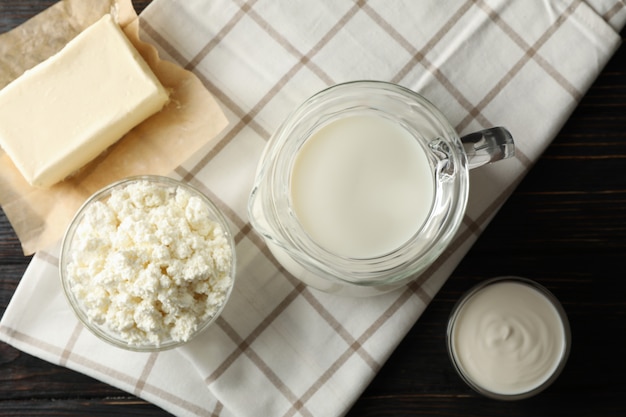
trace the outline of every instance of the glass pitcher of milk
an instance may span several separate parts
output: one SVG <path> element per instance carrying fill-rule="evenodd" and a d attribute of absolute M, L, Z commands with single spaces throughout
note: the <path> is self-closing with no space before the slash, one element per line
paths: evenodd
<path fill-rule="evenodd" d="M 514 143 L 509 131 L 500 127 L 483 130 L 460 138 L 443 114 L 422 96 L 398 85 L 379 81 L 356 81 L 333 86 L 312 96 L 292 113 L 270 139 L 261 158 L 248 206 L 251 224 L 263 237 L 278 262 L 296 278 L 317 289 L 350 296 L 369 296 L 393 290 L 410 282 L 433 263 L 449 244 L 460 224 L 466 207 L 469 187 L 467 170 L 514 155 Z"/>

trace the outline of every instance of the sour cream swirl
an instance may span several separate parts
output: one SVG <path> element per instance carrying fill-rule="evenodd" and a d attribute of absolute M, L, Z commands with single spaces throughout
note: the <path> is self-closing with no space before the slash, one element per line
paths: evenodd
<path fill-rule="evenodd" d="M 458 367 L 464 376 L 474 385 L 489 392 L 502 395 L 516 395 L 535 390 L 547 381 L 557 371 L 567 350 L 567 334 L 566 325 L 554 304 L 543 292 L 525 282 L 512 280 L 496 282 L 485 286 L 470 296 L 457 312 L 450 335 L 452 353 Z"/>

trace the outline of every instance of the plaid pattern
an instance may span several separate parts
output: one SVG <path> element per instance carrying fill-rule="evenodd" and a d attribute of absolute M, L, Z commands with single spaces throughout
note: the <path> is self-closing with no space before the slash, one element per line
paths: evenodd
<path fill-rule="evenodd" d="M 58 247 L 36 254 L 1 322 L 0 338 L 31 354 L 90 375 L 146 399 L 177 415 L 218 416 L 329 416 L 344 414 L 409 330 L 493 216 L 553 138 L 618 45 L 618 31 L 626 19 L 626 4 L 617 0 L 556 0 L 537 2 L 510 0 L 337 1 L 211 0 L 156 0 L 142 13 L 143 38 L 157 46 L 163 56 L 194 72 L 221 104 L 231 123 L 222 135 L 171 174 L 200 188 L 224 210 L 236 235 L 239 274 L 231 300 L 215 325 L 185 348 L 153 354 L 123 352 L 98 341 L 75 320 L 62 294 L 57 274 Z M 247 221 L 246 206 L 258 160 L 268 138 L 294 106 L 325 86 L 354 79 L 378 79 L 396 82 L 424 94 L 446 113 L 461 134 L 498 124 L 509 127 L 517 142 L 516 158 L 472 171 L 470 201 L 464 223 L 448 251 L 410 286 L 382 296 L 365 300 L 340 298 L 307 288 L 280 267 Z"/>

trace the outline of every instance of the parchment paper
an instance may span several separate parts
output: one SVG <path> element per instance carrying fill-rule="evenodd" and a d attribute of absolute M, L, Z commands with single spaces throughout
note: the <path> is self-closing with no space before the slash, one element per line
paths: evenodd
<path fill-rule="evenodd" d="M 111 182 L 133 175 L 153 174 L 167 175 L 199 149 L 204 146 L 228 124 L 218 104 L 196 76 L 171 62 L 161 60 L 154 46 L 140 40 L 138 18 L 130 0 L 63 0 L 7 33 L 0 35 L 0 89 L 25 71 L 56 53 L 70 40 L 105 14 L 111 13 L 162 83 L 170 92 L 170 102 L 165 108 L 136 127 L 109 149 L 70 178 L 48 189 L 33 188 L 27 183 L 5 153 L 0 150 L 0 203 L 20 240 L 24 253 L 28 255 L 45 248 L 59 240 L 77 209 L 93 193 Z"/>

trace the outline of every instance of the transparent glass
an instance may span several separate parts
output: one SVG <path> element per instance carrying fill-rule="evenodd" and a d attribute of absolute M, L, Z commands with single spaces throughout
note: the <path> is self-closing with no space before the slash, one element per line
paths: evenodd
<path fill-rule="evenodd" d="M 353 296 L 369 296 L 392 290 L 408 283 L 429 267 L 446 248 L 457 230 L 463 217 L 468 197 L 468 169 L 511 156 L 514 150 L 512 136 L 503 128 L 490 129 L 468 136 L 468 140 L 464 143 L 442 113 L 426 99 L 412 91 L 394 84 L 375 81 L 356 81 L 331 87 L 309 98 L 289 116 L 271 138 L 262 156 L 249 200 L 248 209 L 251 224 L 264 238 L 269 248 L 279 262 L 293 275 L 307 284 L 324 291 Z M 291 175 L 296 154 L 311 135 L 334 121 L 347 117 L 369 115 L 384 118 L 398 124 L 410 134 L 424 151 L 433 174 L 435 196 L 428 217 L 419 230 L 407 241 L 395 250 L 375 257 L 358 259 L 339 255 L 321 246 L 305 231 L 294 212 L 290 191 Z"/>
<path fill-rule="evenodd" d="M 63 240 L 59 264 L 59 271 L 64 292 L 68 301 L 79 320 L 95 335 L 101 339 L 117 347 L 134 351 L 158 351 L 170 349 L 187 343 L 210 326 L 220 315 L 230 296 L 235 280 L 236 259 L 234 239 L 224 216 L 215 204 L 204 194 L 191 185 L 166 177 L 149 175 L 145 176 L 130 177 L 109 185 L 93 194 L 79 209 L 67 229 Z M 96 323 L 90 319 L 84 310 L 81 302 L 72 290 L 68 277 L 67 268 L 73 257 L 73 239 L 88 207 L 99 201 L 106 201 L 111 195 L 114 190 L 122 188 L 136 181 L 148 181 L 167 191 L 173 197 L 178 187 L 182 188 L 194 196 L 199 197 L 208 209 L 212 220 L 221 226 L 231 251 L 231 264 L 229 272 L 231 283 L 223 302 L 214 315 L 202 322 L 187 341 L 180 341 L 169 339 L 161 341 L 158 345 L 148 342 L 141 344 L 130 344 L 103 324 Z"/>
<path fill-rule="evenodd" d="M 486 280 L 476 285 L 466 292 L 454 306 L 448 322 L 446 337 L 447 350 L 453 366 L 463 381 L 475 391 L 487 397 L 500 400 L 518 400 L 531 397 L 541 392 L 551 385 L 559 376 L 566 364 L 569 355 L 571 343 L 571 333 L 568 319 L 565 311 L 559 301 L 548 289 L 534 281 L 526 278 L 513 276 L 505 276 Z M 544 380 L 531 389 L 514 393 L 500 393 L 482 386 L 464 367 L 462 362 L 458 357 L 456 350 L 455 332 L 460 313 L 469 300 L 481 291 L 490 286 L 505 282 L 511 282 L 526 285 L 536 290 L 554 307 L 561 321 L 563 332 L 563 348 L 551 374 Z M 529 314 L 533 313 L 529 308 Z"/>

